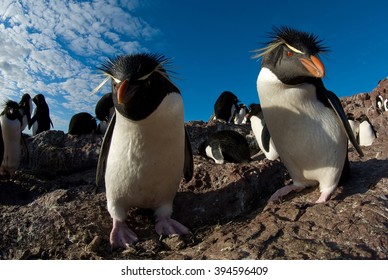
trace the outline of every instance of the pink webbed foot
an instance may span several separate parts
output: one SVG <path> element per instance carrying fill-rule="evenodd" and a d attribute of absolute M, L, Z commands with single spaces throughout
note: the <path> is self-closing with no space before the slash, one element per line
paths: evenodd
<path fill-rule="evenodd" d="M 169 218 L 161 218 L 156 220 L 155 230 L 159 235 L 163 236 L 174 235 L 172 234 L 185 235 L 190 234 L 190 230 L 186 227 L 177 221 L 173 219 Z"/>
<path fill-rule="evenodd" d="M 322 192 L 319 198 L 315 203 L 323 203 L 327 202 L 330 198 L 331 194 L 331 190 L 330 192 Z"/>
<path fill-rule="evenodd" d="M 292 184 L 287 186 L 286 186 L 278 190 L 269 198 L 268 202 L 272 202 L 280 200 L 280 199 L 288 194 L 293 191 L 299 192 L 303 190 L 306 187 L 304 186 L 296 186 Z"/>
<path fill-rule="evenodd" d="M 138 238 L 136 234 L 130 229 L 128 227 L 125 223 L 114 219 L 113 222 L 113 227 L 110 236 L 110 243 L 113 249 L 114 248 L 126 248 L 130 247 L 130 245 L 138 241 Z"/>

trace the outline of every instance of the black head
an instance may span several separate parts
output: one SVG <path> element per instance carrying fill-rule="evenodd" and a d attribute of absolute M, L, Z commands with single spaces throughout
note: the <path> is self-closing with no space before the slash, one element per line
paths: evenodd
<path fill-rule="evenodd" d="M 1 115 L 6 115 L 7 118 L 11 120 L 15 120 L 18 119 L 21 123 L 22 119 L 22 115 L 20 111 L 20 107 L 18 103 L 14 101 L 8 100 L 5 104 L 3 112 L 2 111 Z"/>
<path fill-rule="evenodd" d="M 267 47 L 257 50 L 259 53 L 254 57 L 256 58 L 263 57 L 262 62 L 262 67 L 269 68 L 284 84 L 297 84 L 305 82 L 312 78 L 322 78 L 325 74 L 324 66 L 318 57 L 318 54 L 328 51 L 327 49 L 321 45 L 321 42 L 316 35 L 308 33 L 287 27 L 282 27 L 280 28 L 274 28 L 270 37 L 271 39 Z"/>
<path fill-rule="evenodd" d="M 355 120 L 354 115 L 353 113 L 347 113 L 346 115 L 348 120 L 350 120 L 354 121 Z"/>
<path fill-rule="evenodd" d="M 104 94 L 101 98 L 97 103 L 95 108 L 95 112 L 97 119 L 99 119 L 101 121 L 107 121 L 109 120 L 110 110 L 114 106 L 113 102 L 112 93 L 110 92 L 111 93 Z"/>
<path fill-rule="evenodd" d="M 165 96 L 173 92 L 180 93 L 177 87 L 171 81 L 164 67 L 169 61 L 163 56 L 152 54 L 137 54 L 133 55 L 120 56 L 108 61 L 99 69 L 112 78 L 112 94 L 114 106 L 124 116 L 132 120 L 138 121 L 143 119 L 150 115 L 159 105 Z"/>
<path fill-rule="evenodd" d="M 370 123 L 369 119 L 365 114 L 361 114 L 357 119 L 358 122 L 361 123 L 365 121 L 369 122 Z"/>
<path fill-rule="evenodd" d="M 217 119 L 221 119 L 227 121 L 228 121 L 231 115 L 231 109 L 234 105 L 236 110 L 238 107 L 238 103 L 239 101 L 236 95 L 229 91 L 223 91 L 217 99 L 214 105 L 214 112 Z"/>
<path fill-rule="evenodd" d="M 216 103 L 219 102 L 223 103 L 234 104 L 237 108 L 239 100 L 236 95 L 229 91 L 225 91 L 223 92 L 222 92 L 216 101 Z"/>
<path fill-rule="evenodd" d="M 261 110 L 261 106 L 260 104 L 252 103 L 249 106 L 249 115 L 257 115 Z"/>
<path fill-rule="evenodd" d="M 29 103 L 31 99 L 31 96 L 27 93 L 23 94 L 23 95 L 19 103 L 21 107 L 29 106 Z"/>
<path fill-rule="evenodd" d="M 45 98 L 43 94 L 38 94 L 34 96 L 33 101 L 36 105 L 36 106 L 40 107 L 39 106 L 47 104 L 45 100 Z"/>
<path fill-rule="evenodd" d="M 72 135 L 76 135 L 87 134 L 94 132 L 96 130 L 97 126 L 95 118 L 93 116 L 86 112 L 83 112 L 73 115 L 70 121 L 69 126 L 68 133 Z"/>

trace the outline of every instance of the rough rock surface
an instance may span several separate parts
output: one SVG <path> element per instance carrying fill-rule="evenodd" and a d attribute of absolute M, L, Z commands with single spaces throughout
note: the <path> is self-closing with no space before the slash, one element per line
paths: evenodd
<path fill-rule="evenodd" d="M 58 131 L 48 131 L 28 140 L 30 155 L 12 180 L 5 178 L 0 179 L 0 259 L 388 259 L 388 137 L 387 132 L 388 112 L 379 116 L 374 107 L 374 99 L 378 92 L 388 88 L 388 80 L 383 80 L 370 94 L 361 94 L 341 99 L 346 111 L 356 114 L 367 113 L 378 132 L 378 137 L 371 147 L 363 147 L 365 156 L 360 159 L 351 147 L 349 153 L 353 176 L 347 183 L 336 190 L 333 198 L 325 204 L 313 204 L 320 194 L 317 188 L 308 189 L 300 193 L 288 195 L 281 203 L 267 205 L 267 199 L 278 188 L 289 182 L 288 172 L 279 161 L 269 161 L 260 156 L 249 163 L 218 165 L 198 155 L 194 156 L 195 168 L 194 178 L 189 182 L 182 182 L 175 200 L 174 217 L 192 230 L 192 236 L 183 237 L 173 236 L 160 239 L 155 232 L 152 211 L 136 208 L 130 211 L 127 222 L 141 239 L 130 249 L 112 251 L 109 244 L 109 235 L 111 228 L 111 219 L 106 209 L 105 191 L 95 187 L 94 179 L 101 137 L 95 135 L 76 138 Z M 199 144 L 207 134 L 220 129 L 234 129 L 247 136 L 254 155 L 258 149 L 249 125 L 237 126 L 217 123 L 191 122 L 187 125 L 195 154 Z"/>

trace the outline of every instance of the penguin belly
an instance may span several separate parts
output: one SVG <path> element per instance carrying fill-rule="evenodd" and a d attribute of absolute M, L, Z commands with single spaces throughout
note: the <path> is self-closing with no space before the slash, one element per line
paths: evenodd
<path fill-rule="evenodd" d="M 296 186 L 315 186 L 319 184 L 320 190 L 328 192 L 332 191 L 337 185 L 342 172 L 347 152 L 347 135 L 336 116 L 334 111 L 327 107 L 317 99 L 314 85 L 300 84 L 296 86 L 282 84 L 275 75 L 268 68 L 263 68 L 260 73 L 257 82 L 258 91 L 265 120 L 277 151 L 282 161 L 287 168 Z"/>
<path fill-rule="evenodd" d="M 372 145 L 373 142 L 376 137 L 372 127 L 367 121 L 363 121 L 365 122 L 360 123 L 359 128 L 359 144 L 362 146 L 368 146 Z"/>
<path fill-rule="evenodd" d="M 132 121 L 124 117 L 116 111 L 116 122 L 112 136 L 106 168 L 105 177 L 108 210 L 113 218 L 122 221 L 126 219 L 127 211 L 132 207 L 149 208 L 154 210 L 171 212 L 174 198 L 183 174 L 184 156 L 184 126 L 182 98 L 179 94 L 172 93 L 167 95 L 156 110 L 145 119 L 138 121 Z"/>
<path fill-rule="evenodd" d="M 4 151 L 3 160 L 1 164 L 1 172 L 6 171 L 12 175 L 19 168 L 21 157 L 21 145 L 20 147 L 21 139 L 21 128 L 20 121 L 16 119 L 17 120 L 9 120 L 5 115 L 0 118 L 2 130 L 2 134 L 4 145 Z"/>
<path fill-rule="evenodd" d="M 22 121 L 21 131 L 24 131 L 27 126 L 28 122 L 27 116 L 25 115 L 24 114 Z"/>

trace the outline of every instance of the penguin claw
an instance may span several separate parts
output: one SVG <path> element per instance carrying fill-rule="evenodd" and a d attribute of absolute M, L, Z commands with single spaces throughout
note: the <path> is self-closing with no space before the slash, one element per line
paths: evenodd
<path fill-rule="evenodd" d="M 113 227 L 110 236 L 110 243 L 112 248 L 127 248 L 131 247 L 132 244 L 138 241 L 138 238 L 136 234 L 130 229 L 128 227 L 125 223 L 117 220 L 113 220 Z"/>
<path fill-rule="evenodd" d="M 182 235 L 186 235 L 191 233 L 189 229 L 177 221 L 173 219 L 169 218 L 164 218 L 156 221 L 155 229 L 157 233 L 161 236 L 167 236 L 175 234 Z"/>

